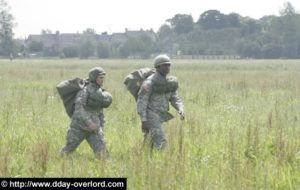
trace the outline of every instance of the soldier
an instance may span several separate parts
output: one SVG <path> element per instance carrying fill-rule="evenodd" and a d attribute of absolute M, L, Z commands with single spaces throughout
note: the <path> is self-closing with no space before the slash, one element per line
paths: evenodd
<path fill-rule="evenodd" d="M 101 67 L 97 67 L 89 70 L 89 83 L 81 90 L 77 94 L 75 102 L 75 110 L 71 118 L 70 128 L 67 133 L 66 142 L 65 146 L 61 149 L 60 153 L 70 153 L 74 151 L 81 142 L 85 139 L 89 142 L 88 143 L 93 150 L 95 157 L 100 159 L 102 150 L 106 150 L 106 139 L 104 138 L 103 131 L 105 120 L 103 112 L 103 107 L 108 107 L 112 101 L 112 97 L 108 92 L 101 88 L 104 81 L 105 75 L 105 71 Z M 110 157 L 108 151 L 104 151 L 106 155 L 106 159 Z M 102 102 L 97 99 L 102 99 Z"/>
<path fill-rule="evenodd" d="M 169 108 L 169 102 L 171 102 L 172 106 L 177 110 L 180 115 L 182 120 L 184 119 L 184 115 L 183 104 L 179 97 L 177 93 L 177 88 L 173 89 L 168 84 L 167 75 L 170 71 L 170 67 L 171 63 L 170 58 L 166 55 L 160 55 L 155 58 L 154 63 L 154 67 L 156 68 L 156 72 L 145 80 L 142 85 L 139 92 L 138 96 L 137 105 L 138 115 L 139 113 L 142 123 L 142 130 L 144 133 L 144 140 L 146 140 L 149 131 L 151 135 L 151 147 L 155 146 L 154 147 L 159 150 L 164 150 L 167 144 L 167 141 L 164 130 L 162 126 L 162 122 L 166 122 L 174 117 L 168 112 Z"/>

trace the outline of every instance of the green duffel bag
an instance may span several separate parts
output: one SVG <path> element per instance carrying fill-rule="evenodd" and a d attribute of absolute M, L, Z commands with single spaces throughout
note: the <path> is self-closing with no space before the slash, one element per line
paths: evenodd
<path fill-rule="evenodd" d="M 71 118 L 74 112 L 75 108 L 75 104 L 76 96 L 79 91 L 83 89 L 83 87 L 87 85 L 88 84 L 88 80 L 87 79 L 75 78 L 76 79 L 67 80 L 63 81 L 56 86 L 57 89 L 60 96 L 62 100 L 66 111 L 69 117 Z"/>

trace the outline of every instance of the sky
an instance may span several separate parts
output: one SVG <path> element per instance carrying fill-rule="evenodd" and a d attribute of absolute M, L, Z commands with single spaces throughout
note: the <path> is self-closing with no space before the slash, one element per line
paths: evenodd
<path fill-rule="evenodd" d="M 225 14 L 234 12 L 244 16 L 248 16 L 252 18 L 258 19 L 266 15 L 279 15 L 279 11 L 287 0 L 183 0 L 92 0 L 6 0 L 11 9 L 10 12 L 14 16 L 16 25 L 13 30 L 16 38 L 24 38 L 31 34 L 40 34 L 43 29 L 50 29 L 54 34 L 56 30 L 62 33 L 79 33 L 88 28 L 93 28 L 99 34 L 103 32 L 113 33 L 118 32 L 124 32 L 126 27 L 129 30 L 152 29 L 156 32 L 161 25 L 165 23 L 166 19 L 172 18 L 176 14 L 187 14 L 192 15 L 195 23 L 204 11 L 215 9 Z M 300 7 L 300 0 L 288 0 L 296 9 L 299 13 Z"/>

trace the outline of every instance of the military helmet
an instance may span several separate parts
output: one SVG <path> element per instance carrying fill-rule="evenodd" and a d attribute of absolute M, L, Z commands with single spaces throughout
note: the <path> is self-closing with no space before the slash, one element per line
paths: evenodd
<path fill-rule="evenodd" d="M 95 109 L 105 108 L 109 107 L 112 102 L 112 96 L 109 92 L 105 91 L 103 91 L 100 89 L 90 94 L 88 98 L 87 103 L 86 105 L 90 108 Z"/>
<path fill-rule="evenodd" d="M 102 107 L 104 108 L 108 108 L 112 102 L 112 95 L 107 91 L 103 91 L 102 94 L 103 97 L 102 102 Z"/>
<path fill-rule="evenodd" d="M 98 76 L 101 75 L 105 75 L 106 73 L 103 68 L 99 67 L 94 67 L 96 68 L 91 68 L 93 69 L 89 70 L 89 80 L 91 81 L 95 81 Z"/>
<path fill-rule="evenodd" d="M 170 66 L 171 62 L 170 59 L 167 55 L 163 54 L 160 54 L 162 55 L 157 55 L 159 56 L 155 57 L 154 62 L 154 66 L 155 68 L 159 66 L 165 64 L 169 64 Z"/>

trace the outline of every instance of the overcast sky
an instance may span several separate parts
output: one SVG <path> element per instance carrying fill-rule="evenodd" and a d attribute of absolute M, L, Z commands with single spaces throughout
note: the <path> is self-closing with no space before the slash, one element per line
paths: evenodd
<path fill-rule="evenodd" d="M 171 18 L 178 13 L 192 15 L 195 23 L 198 19 L 200 14 L 209 9 L 216 9 L 226 14 L 234 12 L 243 16 L 247 16 L 258 19 L 265 15 L 279 15 L 279 11 L 287 0 L 183 0 L 115 0 L 6 0 L 11 8 L 11 12 L 14 16 L 17 24 L 14 29 L 15 37 L 20 38 L 26 37 L 30 34 L 40 34 L 42 29 L 49 29 L 53 32 L 58 30 L 61 33 L 72 33 L 81 32 L 87 28 L 94 28 L 98 34 L 107 31 L 108 33 L 119 32 L 124 32 L 126 28 L 130 30 L 148 29 L 152 28 L 156 32 L 162 24 L 164 24 L 166 19 Z M 300 8 L 300 0 L 289 0 L 298 12 Z"/>

